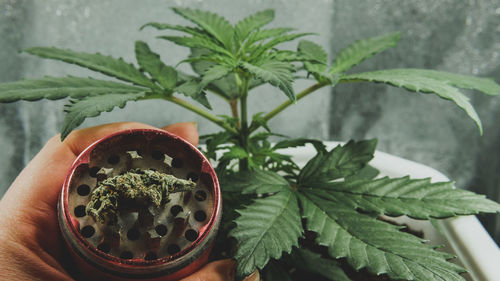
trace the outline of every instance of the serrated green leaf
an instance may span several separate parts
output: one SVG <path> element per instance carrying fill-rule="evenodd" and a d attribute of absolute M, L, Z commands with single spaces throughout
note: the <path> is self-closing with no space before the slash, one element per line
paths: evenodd
<path fill-rule="evenodd" d="M 213 58 L 213 60 L 209 59 L 205 60 L 195 60 L 190 63 L 192 68 L 195 72 L 201 76 L 210 68 L 216 64 L 220 64 L 225 63 L 229 65 L 231 63 L 226 62 L 227 56 L 219 55 L 214 53 L 207 49 L 195 48 L 191 48 L 190 58 L 197 58 L 204 57 Z M 225 77 L 218 80 L 212 81 L 212 83 L 208 85 L 208 89 L 217 93 L 221 96 L 227 99 L 234 99 L 238 92 L 238 88 L 235 81 L 234 74 L 230 74 Z"/>
<path fill-rule="evenodd" d="M 222 145 L 226 144 L 233 138 L 233 134 L 229 132 L 225 131 L 224 131 L 213 134 L 200 136 L 200 140 L 205 140 L 206 145 L 206 149 L 203 153 L 209 158 L 216 160 L 217 157 L 216 152 L 220 147 Z"/>
<path fill-rule="evenodd" d="M 209 109 L 212 109 L 211 105 L 206 97 L 206 93 L 200 90 L 199 83 L 193 80 L 189 80 L 173 89 L 174 91 L 182 94 L 188 97 L 190 97 L 204 106 Z"/>
<path fill-rule="evenodd" d="M 489 95 L 495 96 L 500 94 L 500 85 L 496 83 L 493 79 L 489 78 L 478 77 L 447 72 L 441 71 L 422 69 L 400 69 L 400 71 L 404 71 L 407 75 L 411 75 L 417 77 L 424 77 L 440 81 L 450 86 L 453 86 L 458 88 L 476 90 Z"/>
<path fill-rule="evenodd" d="M 290 156 L 275 152 L 271 147 L 269 141 L 265 140 L 261 141 L 261 144 L 255 141 L 255 136 L 251 140 L 253 143 L 250 144 L 250 149 L 252 157 L 252 161 L 256 164 L 254 168 L 265 167 L 272 168 L 276 165 L 281 165 L 285 162 L 293 163 Z"/>
<path fill-rule="evenodd" d="M 302 56 L 298 53 L 293 51 L 285 50 L 272 50 L 274 51 L 268 53 L 267 55 L 262 55 L 268 57 L 268 59 L 277 61 L 286 62 L 296 62 L 303 61 L 309 59 Z"/>
<path fill-rule="evenodd" d="M 22 80 L 17 82 L 0 83 L 0 102 L 13 102 L 19 100 L 34 101 L 44 99 L 54 100 L 69 97 L 76 99 L 81 99 L 85 97 L 111 93 L 120 94 L 143 92 L 146 89 L 121 83 L 90 78 L 70 77 L 47 77 L 39 79 Z"/>
<path fill-rule="evenodd" d="M 314 35 L 316 33 L 298 33 L 294 34 L 289 34 L 275 37 L 270 40 L 262 45 L 260 45 L 253 49 L 249 50 L 251 53 L 249 61 L 251 62 L 254 60 L 259 60 L 259 57 L 265 53 L 267 51 L 271 49 L 277 45 L 285 42 L 292 41 L 298 38 L 310 35 Z"/>
<path fill-rule="evenodd" d="M 255 76 L 256 78 L 269 83 L 274 86 L 282 90 L 289 99 L 296 102 L 296 98 L 292 87 L 293 77 L 291 70 L 293 67 L 291 64 L 283 62 L 267 61 L 259 65 L 253 65 L 249 63 L 243 62 L 242 66 Z"/>
<path fill-rule="evenodd" d="M 255 144 L 258 142 L 263 141 L 267 143 L 265 144 L 270 144 L 269 141 L 267 141 L 268 138 L 272 136 L 282 136 L 274 133 L 265 131 L 266 132 L 257 132 L 250 136 L 249 140 L 249 144 Z M 260 113 L 258 113 L 255 115 L 260 115 Z"/>
<path fill-rule="evenodd" d="M 278 142 L 273 146 L 273 150 L 294 147 L 304 146 L 309 143 L 312 144 L 315 148 L 317 152 L 326 153 L 326 148 L 322 141 L 318 140 L 301 138 L 296 138 L 298 139 L 289 139 Z"/>
<path fill-rule="evenodd" d="M 333 86 L 336 85 L 339 80 L 339 75 L 332 73 L 326 72 L 326 68 L 327 54 L 321 46 L 313 42 L 305 40 L 299 41 L 298 49 L 299 53 L 304 59 L 303 61 L 304 67 L 307 71 L 307 72 L 312 74 L 319 83 L 327 81 Z"/>
<path fill-rule="evenodd" d="M 158 36 L 158 38 L 170 41 L 178 45 L 193 48 L 205 48 L 217 53 L 231 57 L 232 55 L 231 53 L 222 47 L 213 42 L 212 41 L 202 37 L 196 37 L 174 36 Z"/>
<path fill-rule="evenodd" d="M 481 135 L 483 130 L 481 121 L 475 110 L 469 101 L 469 98 L 463 94 L 456 88 L 450 85 L 451 83 L 447 80 L 441 80 L 438 78 L 430 78 L 426 75 L 420 77 L 419 73 L 412 69 L 392 69 L 390 70 L 385 70 L 369 72 L 359 73 L 343 76 L 340 80 L 351 81 L 369 81 L 385 83 L 395 86 L 404 88 L 410 91 L 425 93 L 434 93 L 444 99 L 452 101 L 459 107 L 466 112 L 469 117 L 475 122 L 478 127 Z"/>
<path fill-rule="evenodd" d="M 139 93 L 123 94 L 110 94 L 87 97 L 83 99 L 67 105 L 65 107 L 66 114 L 61 131 L 61 138 L 63 141 L 70 132 L 81 124 L 86 118 L 98 116 L 102 112 L 110 112 L 115 107 L 123 108 L 127 101 L 135 101 L 145 96 L 146 92 L 137 92 Z"/>
<path fill-rule="evenodd" d="M 58 60 L 84 67 L 124 81 L 151 88 L 155 88 L 157 86 L 136 68 L 131 64 L 127 63 L 121 59 L 117 59 L 109 56 L 105 56 L 98 53 L 96 54 L 92 54 L 61 49 L 50 47 L 35 47 L 33 48 L 25 49 L 24 51 L 30 54 L 45 58 Z"/>
<path fill-rule="evenodd" d="M 345 71 L 360 63 L 366 59 L 387 49 L 391 47 L 395 47 L 400 39 L 400 33 L 398 32 L 396 33 L 391 33 L 379 36 L 357 41 L 352 44 L 346 48 L 340 51 L 335 59 L 329 72 L 332 73 L 340 73 Z"/>
<path fill-rule="evenodd" d="M 459 274 L 465 271 L 462 267 L 446 261 L 454 256 L 447 253 L 434 250 L 434 247 L 424 244 L 420 238 L 404 232 L 399 231 L 399 227 L 380 221 L 375 217 L 360 213 L 339 201 L 327 197 L 325 190 L 307 189 L 302 191 L 298 195 L 303 212 L 303 216 L 306 220 L 307 229 L 318 234 L 316 241 L 319 245 L 327 246 L 329 255 L 335 258 L 345 257 L 350 265 L 357 270 L 365 268 L 374 275 L 386 274 L 393 279 L 424 281 L 465 281 Z"/>
<path fill-rule="evenodd" d="M 253 124 L 257 124 L 259 126 L 263 127 L 267 132 L 271 133 L 271 130 L 267 124 L 267 120 L 265 119 L 263 115 L 266 114 L 263 112 L 258 112 L 252 116 L 252 123 L 250 127 L 254 126 L 253 125 Z"/>
<path fill-rule="evenodd" d="M 298 179 L 299 185 L 307 186 L 314 185 L 319 182 L 328 182 L 337 179 L 346 177 L 354 174 L 368 163 L 373 157 L 376 146 L 377 140 L 375 139 L 356 142 L 350 141 L 344 145 L 339 145 L 327 153 L 319 153 L 307 163 L 300 173 Z"/>
<path fill-rule="evenodd" d="M 226 65 L 223 65 L 217 64 L 212 66 L 206 71 L 205 72 L 199 85 L 200 89 L 204 88 L 209 84 L 216 80 L 218 80 L 224 77 L 229 74 L 232 70 L 232 68 Z"/>
<path fill-rule="evenodd" d="M 222 59 L 220 58 L 221 59 L 207 60 L 197 60 L 190 62 L 192 68 L 194 72 L 201 76 L 211 67 L 215 65 L 217 63 L 222 63 Z M 190 53 L 189 58 L 196 58 L 211 57 L 218 56 L 222 57 L 224 56 L 213 53 L 211 50 L 204 48 L 190 48 Z"/>
<path fill-rule="evenodd" d="M 237 211 L 241 214 L 235 221 L 237 227 L 230 232 L 230 236 L 234 237 L 239 242 L 235 256 L 237 262 L 236 271 L 237 277 L 243 278 L 253 272 L 255 268 L 262 269 L 268 262 L 270 258 L 279 259 L 283 252 L 290 253 L 293 246 L 298 246 L 298 239 L 303 233 L 296 196 L 289 190 L 285 190 L 268 197 L 257 199 L 251 204 L 244 209 Z"/>
<path fill-rule="evenodd" d="M 304 271 L 317 274 L 322 276 L 328 279 L 336 281 L 352 281 L 345 273 L 338 262 L 334 260 L 321 257 L 321 255 L 310 251 L 306 249 L 298 248 L 294 248 L 291 254 L 286 256 L 286 260 L 293 264 L 297 268 Z"/>
<path fill-rule="evenodd" d="M 210 39 L 209 35 L 204 30 L 197 28 L 190 27 L 177 25 L 173 25 L 164 23 L 150 22 L 140 27 L 140 30 L 144 29 L 144 28 L 149 26 L 155 28 L 159 30 L 164 30 L 166 29 L 179 31 L 187 33 L 191 35 L 204 37 L 208 39 Z"/>
<path fill-rule="evenodd" d="M 191 53 L 190 57 L 194 58 L 205 57 L 210 58 L 206 60 L 196 60 L 191 62 L 191 66 L 195 72 L 202 76 L 208 69 L 216 64 L 220 64 L 233 65 L 234 61 L 233 59 L 229 59 L 227 56 L 223 56 L 215 54 L 207 49 L 191 48 Z M 207 89 L 213 92 L 218 94 L 222 97 L 228 100 L 235 99 L 237 98 L 239 92 L 234 73 L 230 73 L 222 78 L 218 80 L 212 81 L 208 86 L 207 84 Z M 255 79 L 251 79 L 250 83 L 255 83 Z"/>
<path fill-rule="evenodd" d="M 248 154 L 242 147 L 238 146 L 233 146 L 228 148 L 230 149 L 229 150 L 225 152 L 221 158 L 221 161 L 226 160 L 241 159 L 248 158 L 249 155 Z"/>
<path fill-rule="evenodd" d="M 246 51 L 248 51 L 254 43 L 264 40 L 283 35 L 284 34 L 294 30 L 293 28 L 273 28 L 269 29 L 260 29 L 256 31 L 251 33 L 250 35 L 245 41 L 244 45 L 242 49 Z"/>
<path fill-rule="evenodd" d="M 285 189 L 290 188 L 290 186 L 287 180 L 275 172 L 258 169 L 246 171 L 241 171 L 231 176 L 229 181 L 235 190 L 239 190 L 243 194 L 252 194 L 250 193 L 260 194 L 273 193 L 281 191 Z"/>
<path fill-rule="evenodd" d="M 151 51 L 149 47 L 145 42 L 141 41 L 136 41 L 135 46 L 135 52 L 137 61 L 140 67 L 150 74 L 152 78 L 156 80 L 162 86 L 166 89 L 170 90 L 176 85 L 177 81 L 177 74 L 176 70 L 172 67 L 165 65 L 161 60 L 159 55 Z"/>
<path fill-rule="evenodd" d="M 377 177 L 380 173 L 379 170 L 369 165 L 366 165 L 355 173 L 347 177 L 345 177 L 345 181 L 365 180 L 373 179 Z"/>
<path fill-rule="evenodd" d="M 487 199 L 482 195 L 478 195 L 470 191 L 459 189 L 453 189 L 453 182 L 447 182 L 431 183 L 429 179 L 419 179 L 413 180 L 408 177 L 398 178 L 393 179 L 385 177 L 380 179 L 372 180 L 362 180 L 341 182 L 326 184 L 317 187 L 323 188 L 328 191 L 329 198 L 334 197 L 350 205 L 354 208 L 359 208 L 365 211 L 392 216 L 406 215 L 410 217 L 418 219 L 445 218 L 461 215 L 472 215 L 481 212 L 500 212 L 500 205 L 493 201 Z"/>
<path fill-rule="evenodd" d="M 301 40 L 299 43 L 298 47 L 298 51 L 305 57 L 309 59 L 310 61 L 318 63 L 324 66 L 320 72 L 324 72 L 326 69 L 327 58 L 327 54 L 325 50 L 319 45 L 311 41 L 305 40 Z"/>
<path fill-rule="evenodd" d="M 185 82 L 197 79 L 197 76 L 196 76 L 189 74 L 186 73 L 182 71 L 177 70 L 178 81 L 181 82 Z"/>
<path fill-rule="evenodd" d="M 185 63 L 193 63 L 206 62 L 212 64 L 220 64 L 233 65 L 235 61 L 225 56 L 211 53 L 212 54 L 197 56 L 190 56 L 190 57 L 179 62 L 178 64 Z M 203 74 L 203 71 L 202 73 L 199 74 Z"/>
<path fill-rule="evenodd" d="M 263 278 L 263 280 L 282 281 L 293 281 L 288 272 L 280 265 L 278 261 L 274 260 L 270 260 L 270 262 L 266 265 L 261 274 Z"/>
<path fill-rule="evenodd" d="M 266 160 L 264 164 L 258 163 L 260 165 L 266 167 L 274 171 L 282 171 L 277 167 L 281 167 L 292 164 L 294 164 L 295 163 L 291 160 L 291 156 L 273 152 L 272 150 L 265 150 L 262 152 L 257 152 L 254 154 L 254 158 L 256 157 L 260 157 L 264 160 Z M 298 166 L 294 165 L 293 165 L 295 169 Z M 288 172 L 285 170 L 283 170 L 283 172 Z M 278 166 L 274 166 L 275 163 Z M 254 160 L 254 162 L 258 162 L 256 161 Z"/>
<path fill-rule="evenodd" d="M 237 23 L 235 27 L 235 33 L 239 40 L 245 40 L 249 34 L 253 31 L 260 28 L 265 25 L 269 23 L 273 20 L 275 15 L 274 10 L 268 9 L 269 10 L 260 11 L 245 18 Z"/>
<path fill-rule="evenodd" d="M 270 38 L 280 36 L 286 33 L 290 32 L 294 30 L 293 28 L 272 28 L 268 29 L 260 29 L 256 31 L 251 34 L 250 35 L 246 41 L 248 45 L 248 46 L 256 42 L 269 39 Z"/>
<path fill-rule="evenodd" d="M 219 117 L 224 120 L 222 121 L 229 126 L 234 128 L 237 127 L 238 122 L 239 118 L 222 114 L 217 115 L 217 117 Z"/>
<path fill-rule="evenodd" d="M 211 35 L 215 38 L 225 46 L 227 50 L 232 50 L 232 45 L 234 30 L 231 24 L 225 19 L 217 14 L 206 11 L 197 10 L 186 8 L 172 8 L 173 11 L 196 24 L 201 28 Z"/>

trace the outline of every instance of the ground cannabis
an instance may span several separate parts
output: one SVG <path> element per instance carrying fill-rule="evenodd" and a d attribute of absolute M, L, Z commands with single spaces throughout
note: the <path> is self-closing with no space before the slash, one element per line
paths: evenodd
<path fill-rule="evenodd" d="M 114 224 L 117 220 L 120 211 L 124 210 L 127 211 L 144 209 L 153 206 L 157 208 L 163 206 L 170 201 L 169 197 L 170 193 L 189 191 L 193 190 L 196 186 L 195 182 L 188 180 L 180 179 L 175 176 L 152 170 L 131 169 L 126 173 L 105 179 L 99 182 L 97 186 L 92 192 L 90 201 L 87 205 L 86 209 L 86 213 L 101 223 Z"/>

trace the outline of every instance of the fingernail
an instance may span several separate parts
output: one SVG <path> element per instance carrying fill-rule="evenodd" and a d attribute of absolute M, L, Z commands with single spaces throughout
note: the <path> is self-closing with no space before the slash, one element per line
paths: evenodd
<path fill-rule="evenodd" d="M 192 121 L 194 122 L 190 122 L 196 127 L 194 128 L 198 129 L 198 123 L 196 121 Z"/>
<path fill-rule="evenodd" d="M 256 269 L 252 274 L 246 277 L 243 281 L 259 281 L 260 279 L 260 275 L 258 270 Z"/>

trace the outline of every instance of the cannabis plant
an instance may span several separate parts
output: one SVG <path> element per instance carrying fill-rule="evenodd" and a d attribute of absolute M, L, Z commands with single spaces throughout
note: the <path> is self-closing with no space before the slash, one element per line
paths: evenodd
<path fill-rule="evenodd" d="M 404 215 L 417 219 L 441 219 L 455 216 L 500 211 L 500 205 L 468 191 L 454 189 L 452 182 L 431 183 L 429 179 L 421 179 L 377 177 L 377 171 L 369 165 L 376 147 L 376 140 L 350 141 L 329 151 L 321 141 L 303 138 L 288 138 L 272 143 L 268 138 L 279 136 L 267 125 L 268 121 L 303 98 L 323 87 L 334 87 L 340 83 L 366 82 L 384 83 L 418 93 L 433 94 L 457 104 L 475 123 L 482 134 L 480 119 L 466 96 L 458 88 L 476 90 L 489 95 L 500 95 L 500 86 L 493 80 L 438 71 L 418 69 L 393 69 L 356 73 L 348 72 L 351 68 L 374 55 L 397 45 L 401 34 L 393 33 L 358 41 L 342 50 L 330 64 L 323 48 L 312 41 L 300 40 L 296 50 L 279 49 L 280 44 L 309 36 L 313 33 L 299 33 L 290 28 L 264 28 L 274 17 L 273 10 L 265 10 L 249 16 L 233 25 L 219 15 L 209 12 L 185 8 L 173 8 L 174 12 L 192 22 L 193 27 L 152 22 L 140 28 L 154 28 L 166 33 L 157 38 L 191 49 L 190 56 L 179 61 L 192 65 L 195 75 L 186 74 L 166 64 L 142 41 L 135 41 L 136 65 L 108 56 L 48 47 L 36 47 L 23 50 L 29 54 L 74 64 L 120 80 L 105 80 L 77 77 L 51 77 L 0 84 L 0 102 L 6 102 L 69 98 L 61 134 L 62 140 L 87 118 L 126 104 L 130 101 L 157 99 L 173 103 L 193 112 L 220 126 L 221 131 L 204 136 L 206 156 L 213 160 L 220 180 L 224 202 L 223 223 L 219 235 L 220 244 L 215 252 L 233 257 L 237 262 L 237 278 L 242 278 L 259 268 L 266 280 L 292 280 L 298 271 L 320 275 L 331 280 L 350 280 L 340 266 L 339 260 L 357 270 L 363 269 L 374 275 L 385 274 L 393 280 L 462 280 L 463 268 L 448 261 L 453 255 L 437 250 L 412 234 L 400 230 L 404 227 L 394 225 L 380 219 L 382 215 L 391 217 Z M 262 91 L 262 84 L 272 84 L 289 99 L 269 112 L 250 113 L 247 107 L 251 92 Z M 290 156 L 280 153 L 280 149 L 301 146 L 312 143 L 317 153 L 304 167 L 299 167 Z M 229 116 L 212 113 L 209 98 L 212 94 L 226 100 L 233 114 Z M 297 93 L 293 86 L 294 80 L 308 78 L 312 85 Z M 183 96 L 192 99 L 195 103 L 186 100 Z"/>

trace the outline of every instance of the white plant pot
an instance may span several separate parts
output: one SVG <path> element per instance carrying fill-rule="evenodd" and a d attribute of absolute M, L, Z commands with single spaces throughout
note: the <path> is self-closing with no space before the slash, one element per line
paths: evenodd
<path fill-rule="evenodd" d="M 405 223 L 411 228 L 417 231 L 423 231 L 425 239 L 429 240 L 432 245 L 446 245 L 443 250 L 455 254 L 458 258 L 457 262 L 466 268 L 470 272 L 464 276 L 467 280 L 484 281 L 500 281 L 500 250 L 496 244 L 475 216 L 464 216 L 438 221 L 435 228 L 429 221 L 420 221 L 408 218 L 403 216 L 395 219 L 398 223 Z M 441 173 L 427 166 L 389 154 L 382 152 L 376 151 L 374 159 L 369 163 L 380 171 L 381 176 L 400 177 L 409 175 L 412 178 L 431 178 L 433 182 L 448 181 L 450 180 Z M 293 156 L 294 161 L 301 166 L 306 164 L 316 153 L 312 146 L 306 146 L 297 148 L 283 149 L 279 152 Z M 326 142 L 328 150 L 336 146 L 341 142 Z"/>

